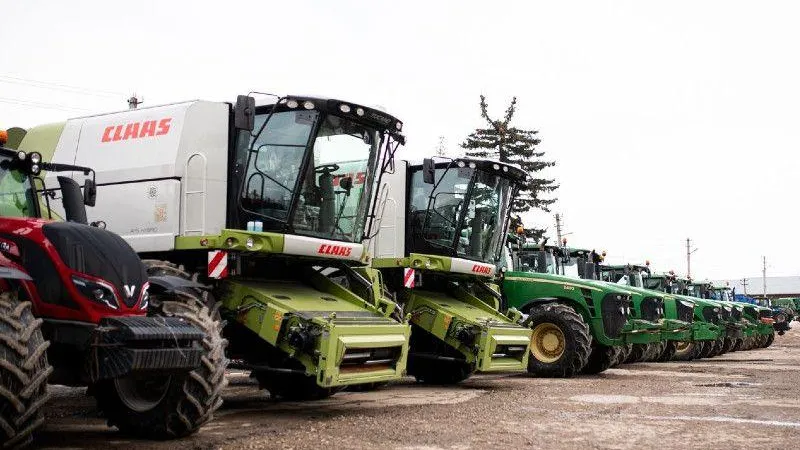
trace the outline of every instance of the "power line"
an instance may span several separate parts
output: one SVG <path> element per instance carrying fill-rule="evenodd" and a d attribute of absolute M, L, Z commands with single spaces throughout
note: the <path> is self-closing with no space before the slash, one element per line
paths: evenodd
<path fill-rule="evenodd" d="M 0 97 L 0 103 L 4 103 L 13 104 L 21 106 L 25 106 L 43 108 L 59 110 L 66 111 L 89 111 L 88 109 L 82 108 L 73 107 L 66 105 L 29 101 L 20 99 L 8 98 Z"/>
<path fill-rule="evenodd" d="M 41 81 L 18 77 L 9 76 L 0 74 L 0 82 L 5 83 L 22 85 L 26 85 L 38 88 L 54 90 L 87 95 L 92 95 L 104 97 L 115 97 L 124 96 L 127 94 L 111 91 L 107 91 L 57 83 Z"/>

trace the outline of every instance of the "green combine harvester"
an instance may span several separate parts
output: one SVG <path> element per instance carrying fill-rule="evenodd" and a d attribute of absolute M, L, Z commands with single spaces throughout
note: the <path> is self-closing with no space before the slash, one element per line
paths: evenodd
<path fill-rule="evenodd" d="M 581 272 L 594 272 L 594 262 L 585 260 L 571 265 L 569 256 L 559 253 L 560 247 L 528 244 L 521 237 L 510 241 L 508 246 L 505 270 L 500 276 L 501 292 L 508 305 L 517 309 L 526 315 L 524 323 L 533 330 L 528 371 L 533 374 L 550 377 L 570 377 L 582 372 L 591 374 L 603 372 L 617 362 L 622 346 L 626 344 L 632 330 L 629 325 L 631 314 L 631 292 L 621 287 L 595 280 L 566 275 L 562 266 L 566 263 Z"/>
<path fill-rule="evenodd" d="M 48 134 L 40 143 L 44 157 L 54 162 L 91 163 L 96 169 L 99 198 L 89 220 L 100 221 L 123 237 L 147 263 L 149 274 L 198 281 L 208 288 L 201 301 L 221 308 L 231 367 L 246 370 L 275 398 L 317 400 L 347 386 L 370 385 L 399 379 L 406 371 L 411 326 L 383 286 L 380 272 L 371 268 L 366 239 L 377 218 L 375 189 L 393 164 L 395 151 L 404 143 L 401 121 L 382 111 L 345 101 L 298 96 L 268 97 L 258 107 L 253 96 L 239 96 L 236 103 L 192 101 L 91 116 L 35 128 L 25 137 Z"/>
<path fill-rule="evenodd" d="M 531 330 L 517 324 L 522 315 L 514 309 L 507 309 L 493 281 L 508 227 L 510 203 L 520 183 L 528 176 L 518 167 L 494 161 L 464 158 L 437 162 L 427 158 L 421 165 L 399 160 L 392 173 L 387 174 L 379 192 L 382 219 L 373 242 L 372 267 L 380 270 L 390 295 L 402 306 L 403 314 L 409 315 L 412 328 L 408 372 L 422 382 L 445 384 L 460 382 L 475 372 L 522 371 L 527 367 Z"/>

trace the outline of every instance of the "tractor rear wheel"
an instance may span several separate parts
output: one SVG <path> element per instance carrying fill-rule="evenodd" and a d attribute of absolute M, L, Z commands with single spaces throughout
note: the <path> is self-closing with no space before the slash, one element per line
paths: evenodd
<path fill-rule="evenodd" d="M 744 340 L 743 338 L 736 338 L 732 347 L 731 351 L 734 352 L 742 350 L 742 347 Z"/>
<path fill-rule="evenodd" d="M 629 364 L 633 363 L 640 362 L 644 359 L 645 353 L 647 350 L 647 344 L 632 344 L 631 350 L 623 363 Z"/>
<path fill-rule="evenodd" d="M 43 423 L 42 410 L 43 406 L 48 400 L 47 380 L 53 369 L 48 362 L 46 354 L 49 342 L 45 341 L 40 328 L 43 320 L 34 318 L 29 301 L 20 301 L 15 292 L 1 292 L 0 297 L 0 439 L 3 448 L 20 447 L 32 442 L 32 433 Z"/>
<path fill-rule="evenodd" d="M 696 358 L 698 353 L 702 346 L 700 341 L 680 341 L 675 343 L 675 351 L 673 355 L 672 360 L 681 361 L 690 361 Z"/>
<path fill-rule="evenodd" d="M 616 358 L 618 358 L 621 347 L 615 346 L 607 346 L 600 344 L 596 344 L 592 346 L 592 350 L 587 363 L 582 370 L 582 373 L 589 374 L 597 374 L 603 372 L 609 368 Z"/>
<path fill-rule="evenodd" d="M 724 343 L 721 354 L 732 352 L 736 342 L 736 338 L 730 338 L 726 337 L 725 339 L 724 337 Z"/>
<path fill-rule="evenodd" d="M 228 360 L 224 353 L 227 342 L 222 336 L 222 322 L 217 307 L 208 307 L 209 301 L 205 293 L 197 289 L 186 289 L 174 293 L 151 295 L 148 310 L 148 317 L 176 317 L 194 325 L 205 334 L 200 344 L 204 350 L 199 367 L 187 373 L 133 375 L 118 379 L 100 381 L 92 389 L 101 410 L 105 412 L 110 425 L 117 426 L 123 433 L 157 439 L 171 439 L 186 436 L 195 432 L 204 424 L 212 419 L 214 413 L 222 404 L 222 390 L 227 383 L 224 375 Z M 175 275 L 191 279 L 188 273 L 169 263 L 158 261 L 158 264 L 147 264 L 149 275 Z"/>
<path fill-rule="evenodd" d="M 571 307 L 566 305 L 553 303 L 534 306 L 529 312 L 528 318 L 522 323 L 533 330 L 528 365 L 528 373 L 543 377 L 568 378 L 580 372 L 587 362 L 591 351 L 591 338 L 588 325 L 584 322 L 582 316 Z"/>
<path fill-rule="evenodd" d="M 665 341 L 664 344 L 663 349 L 657 360 L 659 362 L 666 362 L 672 360 L 676 353 L 678 343 L 675 341 Z"/>
<path fill-rule="evenodd" d="M 724 338 L 721 337 L 712 342 L 712 347 L 709 358 L 710 357 L 715 357 L 721 355 L 724 345 Z"/>
<path fill-rule="evenodd" d="M 702 341 L 702 347 L 700 353 L 700 357 L 703 358 L 708 358 L 712 357 L 712 355 L 715 345 L 716 341 L 713 341 L 710 340 L 706 341 Z"/>
<path fill-rule="evenodd" d="M 775 337 L 775 333 L 774 332 L 768 335 L 767 335 L 764 343 L 762 346 L 762 348 L 767 348 L 771 346 L 774 341 Z"/>
<path fill-rule="evenodd" d="M 656 362 L 659 358 L 664 350 L 665 346 L 665 341 L 661 341 L 659 342 L 651 343 L 647 345 L 644 357 L 643 358 L 643 362 Z"/>

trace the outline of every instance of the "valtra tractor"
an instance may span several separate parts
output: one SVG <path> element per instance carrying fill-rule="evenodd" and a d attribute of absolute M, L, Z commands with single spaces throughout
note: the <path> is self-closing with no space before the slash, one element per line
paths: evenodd
<path fill-rule="evenodd" d="M 608 283 L 572 276 L 563 275 L 558 265 L 571 262 L 568 255 L 558 253 L 561 247 L 526 244 L 523 237 L 511 238 L 507 247 L 506 270 L 500 277 L 501 291 L 508 305 L 518 309 L 527 316 L 524 322 L 533 332 L 528 371 L 539 376 L 556 377 L 570 377 L 581 372 L 593 374 L 603 372 L 618 360 L 621 348 L 626 343 L 624 331 L 631 313 L 631 295 L 629 291 Z M 576 270 L 595 272 L 594 261 L 582 260 L 576 266 Z"/>
<path fill-rule="evenodd" d="M 395 151 L 404 141 L 401 121 L 381 111 L 345 101 L 297 96 L 274 97 L 257 106 L 253 96 L 239 96 L 235 105 L 226 102 L 192 101 L 68 120 L 55 151 L 54 161 L 93 162 L 97 171 L 98 191 L 102 194 L 91 217 L 104 217 L 110 230 L 118 232 L 145 261 L 150 275 L 165 274 L 199 282 L 211 289 L 207 302 L 219 304 L 232 368 L 247 370 L 275 398 L 306 400 L 323 398 L 346 386 L 386 382 L 400 378 L 406 369 L 410 327 L 382 286 L 379 272 L 368 267 L 370 258 L 364 241 L 375 217 L 375 188 L 392 163 Z"/>
<path fill-rule="evenodd" d="M 36 146 L 53 137 L 43 129 L 38 133 L 28 133 L 15 150 L 0 146 L 0 444 L 4 447 L 17 447 L 32 441 L 32 434 L 42 423 L 48 397 L 47 383 L 89 387 L 108 423 L 126 434 L 161 440 L 189 435 L 209 420 L 221 403 L 220 390 L 224 382 L 225 361 L 219 323 L 207 307 L 184 300 L 187 283 L 167 277 L 148 278 L 143 264 L 130 246 L 118 236 L 97 226 L 86 225 L 86 206 L 95 204 L 96 190 L 93 170 L 85 166 L 47 163 Z M 50 207 L 59 202 L 68 222 L 50 221 Z M 48 187 L 41 177 L 43 170 L 58 178 L 58 187 Z M 87 179 L 83 188 L 72 178 L 55 175 L 69 171 Z"/>
<path fill-rule="evenodd" d="M 382 219 L 374 245 L 372 266 L 381 269 L 387 287 L 411 317 L 412 328 L 408 372 L 422 382 L 446 384 L 462 381 L 475 372 L 522 371 L 526 369 L 531 330 L 516 324 L 521 316 L 516 310 L 508 310 L 493 281 L 498 260 L 505 241 L 510 205 L 519 182 L 528 176 L 516 166 L 482 159 L 458 158 L 439 162 L 427 159 L 421 164 L 399 161 L 393 173 L 386 175 L 384 188 L 380 191 Z"/>
<path fill-rule="evenodd" d="M 656 295 L 662 300 L 664 315 L 662 321 L 660 349 L 653 351 L 654 345 L 650 345 L 650 351 L 645 350 L 644 355 L 638 359 L 648 361 L 670 361 L 676 353 L 679 343 L 692 340 L 692 327 L 694 302 L 677 298 L 662 291 L 656 291 L 644 288 L 644 278 L 650 274 L 649 261 L 643 265 L 632 264 L 620 265 L 603 265 L 599 266 L 600 279 L 606 281 L 625 285 L 645 297 Z"/>

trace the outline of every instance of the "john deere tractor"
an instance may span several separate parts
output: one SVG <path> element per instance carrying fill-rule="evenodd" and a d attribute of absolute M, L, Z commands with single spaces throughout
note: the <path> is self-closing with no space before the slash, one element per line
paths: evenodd
<path fill-rule="evenodd" d="M 242 95 L 235 103 L 192 101 L 73 119 L 61 125 L 60 137 L 51 152 L 54 161 L 92 162 L 96 169 L 100 199 L 90 216 L 105 219 L 108 229 L 118 232 L 143 258 L 151 275 L 170 276 L 201 284 L 209 290 L 204 302 L 220 307 L 232 367 L 248 370 L 275 399 L 319 399 L 347 386 L 386 382 L 400 378 L 406 369 L 410 327 L 381 283 L 380 272 L 369 267 L 370 259 L 365 241 L 376 215 L 374 190 L 391 166 L 396 149 L 404 142 L 401 121 L 383 111 L 346 101 L 298 96 L 266 97 L 257 105 L 254 96 Z"/>
<path fill-rule="evenodd" d="M 565 275 L 565 263 L 578 272 L 595 273 L 595 263 L 591 260 L 574 261 L 562 251 L 562 247 L 525 243 L 523 236 L 509 242 L 506 269 L 500 276 L 501 291 L 508 305 L 517 309 L 526 315 L 524 324 L 533 330 L 530 358 L 528 364 L 528 371 L 539 376 L 558 377 L 570 377 L 578 373 L 602 373 L 618 360 L 621 347 L 626 344 L 626 332 L 631 330 L 628 324 L 631 316 L 631 292 L 619 286 L 595 280 Z"/>
<path fill-rule="evenodd" d="M 516 166 L 494 161 L 465 158 L 451 160 L 425 160 L 420 164 L 400 160 L 379 191 L 382 219 L 374 247 L 373 267 L 380 269 L 389 292 L 402 306 L 404 314 L 410 315 L 412 327 L 408 372 L 421 381 L 431 383 L 453 383 L 461 381 L 475 372 L 522 371 L 527 367 L 531 330 L 516 324 L 521 316 L 516 310 L 507 308 L 493 282 L 499 257 L 505 241 L 510 205 L 519 184 L 527 175 Z"/>
<path fill-rule="evenodd" d="M 211 419 L 220 404 L 226 361 L 219 319 L 200 299 L 196 283 L 167 276 L 148 277 L 144 266 L 132 248 L 117 235 L 103 229 L 102 222 L 87 223 L 85 206 L 94 206 L 97 196 L 95 173 L 89 166 L 48 162 L 39 150 L 58 141 L 59 125 L 17 134 L 11 148 L 1 146 L 4 135 L 0 135 L 0 447 L 17 447 L 32 441 L 32 433 L 43 423 L 49 397 L 47 383 L 87 387 L 109 424 L 130 435 L 158 439 L 187 436 Z M 63 210 L 66 221 L 52 221 L 51 206 Z M 83 192 L 80 184 L 62 173 L 72 173 L 83 182 Z M 45 171 L 58 182 L 44 183 L 43 175 Z"/>
<path fill-rule="evenodd" d="M 660 322 L 661 341 L 648 344 L 643 351 L 634 352 L 638 344 L 633 345 L 625 362 L 633 362 L 637 360 L 652 361 L 670 361 L 676 353 L 679 343 L 691 341 L 694 302 L 674 296 L 664 292 L 644 288 L 644 278 L 650 275 L 649 261 L 644 265 L 629 264 L 623 265 L 599 265 L 599 271 L 601 280 L 625 285 L 638 295 L 634 297 L 634 306 L 638 297 L 640 306 L 634 309 L 640 310 L 639 316 L 646 311 L 647 303 L 641 299 L 658 298 L 663 304 L 663 318 Z"/>
<path fill-rule="evenodd" d="M 723 310 L 719 304 L 715 302 L 701 299 L 694 295 L 694 289 L 690 284 L 688 279 L 678 277 L 673 271 L 669 273 L 648 273 L 643 280 L 645 288 L 667 293 L 678 300 L 694 304 L 690 339 L 676 342 L 676 350 L 673 359 L 683 361 L 707 357 L 721 339 L 724 339 Z"/>

